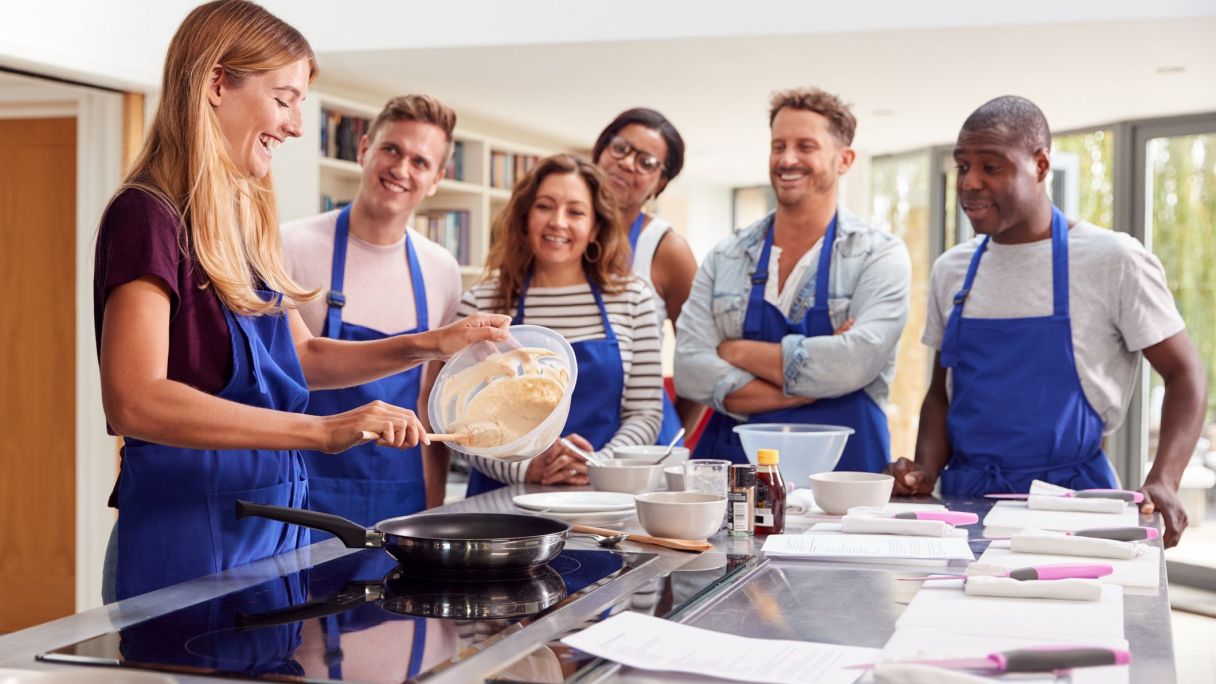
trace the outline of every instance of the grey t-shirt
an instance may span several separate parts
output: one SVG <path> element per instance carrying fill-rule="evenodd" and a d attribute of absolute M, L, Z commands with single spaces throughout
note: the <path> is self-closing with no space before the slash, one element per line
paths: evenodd
<path fill-rule="evenodd" d="M 1161 262 L 1133 237 L 1080 222 L 1069 231 L 1069 296 L 1073 346 L 1083 392 L 1110 432 L 1123 422 L 1142 350 L 1175 335 L 1185 327 L 1168 287 Z M 1027 244 L 1005 245 L 989 242 L 963 310 L 965 318 L 1015 318 L 1049 316 L 1053 311 L 1050 239 Z M 970 261 L 983 238 L 976 238 L 946 251 L 935 263 L 932 271 L 924 343 L 940 351 L 955 294 L 961 289 Z"/>

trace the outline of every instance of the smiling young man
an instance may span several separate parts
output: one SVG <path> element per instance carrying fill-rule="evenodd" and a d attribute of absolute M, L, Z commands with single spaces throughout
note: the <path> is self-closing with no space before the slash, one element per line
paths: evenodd
<path fill-rule="evenodd" d="M 457 260 L 444 248 L 409 229 L 415 209 L 438 190 L 452 147 L 456 114 L 436 98 L 425 95 L 409 95 L 390 99 L 360 142 L 358 161 L 362 168 L 361 185 L 349 207 L 285 224 L 282 236 L 292 277 L 305 288 L 320 288 L 326 295 L 301 306 L 300 314 L 314 335 L 351 340 L 373 339 L 439 327 L 454 320 L 462 291 Z M 418 448 L 403 453 L 364 443 L 338 455 L 304 451 L 309 472 L 311 509 L 339 514 L 365 525 L 424 509 L 426 505 L 423 461 Z M 334 413 L 377 399 L 414 410 L 425 420 L 426 392 L 421 368 L 365 385 L 311 394 L 308 411 L 318 415 Z M 446 472 L 429 474 L 446 479 Z"/>
<path fill-rule="evenodd" d="M 1165 392 L 1157 457 L 1143 487 L 1143 512 L 1161 511 L 1166 524 L 1165 544 L 1174 546 L 1187 522 L 1175 492 L 1197 440 L 1207 400 L 1204 367 L 1171 297 L 1160 262 L 1133 237 L 1065 218 L 1047 196 L 1051 144 L 1048 124 L 1040 109 L 1024 97 L 1004 96 L 982 105 L 964 123 L 954 150 L 959 201 L 979 237 L 946 251 L 934 264 L 924 342 L 938 351 L 932 380 L 922 408 L 915 462 L 901 459 L 890 468 L 896 476 L 896 493 L 930 493 L 940 476 L 943 495 L 974 496 L 999 492 L 1026 492 L 1034 478 L 1077 489 L 1116 487 L 1116 477 L 1102 449 L 1102 438 L 1122 422 L 1143 355 L 1164 380 Z"/>
<path fill-rule="evenodd" d="M 777 92 L 770 106 L 770 180 L 778 202 L 775 212 L 718 244 L 700 267 L 678 322 L 675 380 L 679 395 L 711 406 L 716 410 L 692 456 L 747 462 L 734 428 L 739 422 L 822 423 L 848 426 L 854 429 L 836 469 L 878 471 L 889 463 L 889 435 L 884 407 L 894 370 L 896 345 L 907 318 L 910 264 L 907 250 L 898 237 L 876 230 L 837 204 L 837 184 L 855 160 L 852 142 L 856 122 L 848 107 L 835 96 L 814 88 Z"/>

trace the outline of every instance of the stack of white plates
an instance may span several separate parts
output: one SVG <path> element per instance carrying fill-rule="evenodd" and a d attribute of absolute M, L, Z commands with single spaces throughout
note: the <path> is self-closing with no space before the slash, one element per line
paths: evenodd
<path fill-rule="evenodd" d="M 635 515 L 635 501 L 633 495 L 620 493 L 588 491 L 576 491 L 572 492 L 548 492 L 518 495 L 513 498 L 514 505 L 526 511 L 569 522 L 575 522 L 588 525 L 607 525 L 623 522 Z"/>

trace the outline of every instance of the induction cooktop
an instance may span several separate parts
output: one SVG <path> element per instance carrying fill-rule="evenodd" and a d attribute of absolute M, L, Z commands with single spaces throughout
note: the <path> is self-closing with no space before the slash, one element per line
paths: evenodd
<path fill-rule="evenodd" d="M 547 565 L 526 576 L 475 581 L 447 581 L 410 577 L 381 550 L 370 548 L 233 593 L 199 603 L 39 656 L 39 660 L 160 670 L 186 674 L 284 681 L 323 681 L 400 682 L 413 679 L 454 660 L 467 658 L 505 630 L 517 629 L 655 559 L 655 554 L 567 549 Z"/>

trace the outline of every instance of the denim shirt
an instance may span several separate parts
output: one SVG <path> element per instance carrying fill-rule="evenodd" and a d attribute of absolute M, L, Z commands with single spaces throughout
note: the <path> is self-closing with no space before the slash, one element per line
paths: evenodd
<path fill-rule="evenodd" d="M 809 337 L 798 334 L 785 335 L 781 341 L 785 395 L 824 398 L 838 397 L 863 388 L 883 408 L 893 378 L 897 344 L 908 316 L 911 263 L 906 247 L 898 237 L 876 230 L 842 207 L 838 209 L 837 235 L 832 254 L 828 304 L 833 328 L 839 328 L 846 320 L 853 319 L 852 329 L 840 335 Z M 741 338 L 755 269 L 773 213 L 716 245 L 700 267 L 676 326 L 675 383 L 678 394 L 738 418 L 745 417 L 725 411 L 725 398 L 757 377 L 724 361 L 716 353 L 721 341 Z M 817 264 L 810 265 L 801 283 L 785 283 L 799 288 L 790 319 L 800 322 L 813 304 Z"/>

